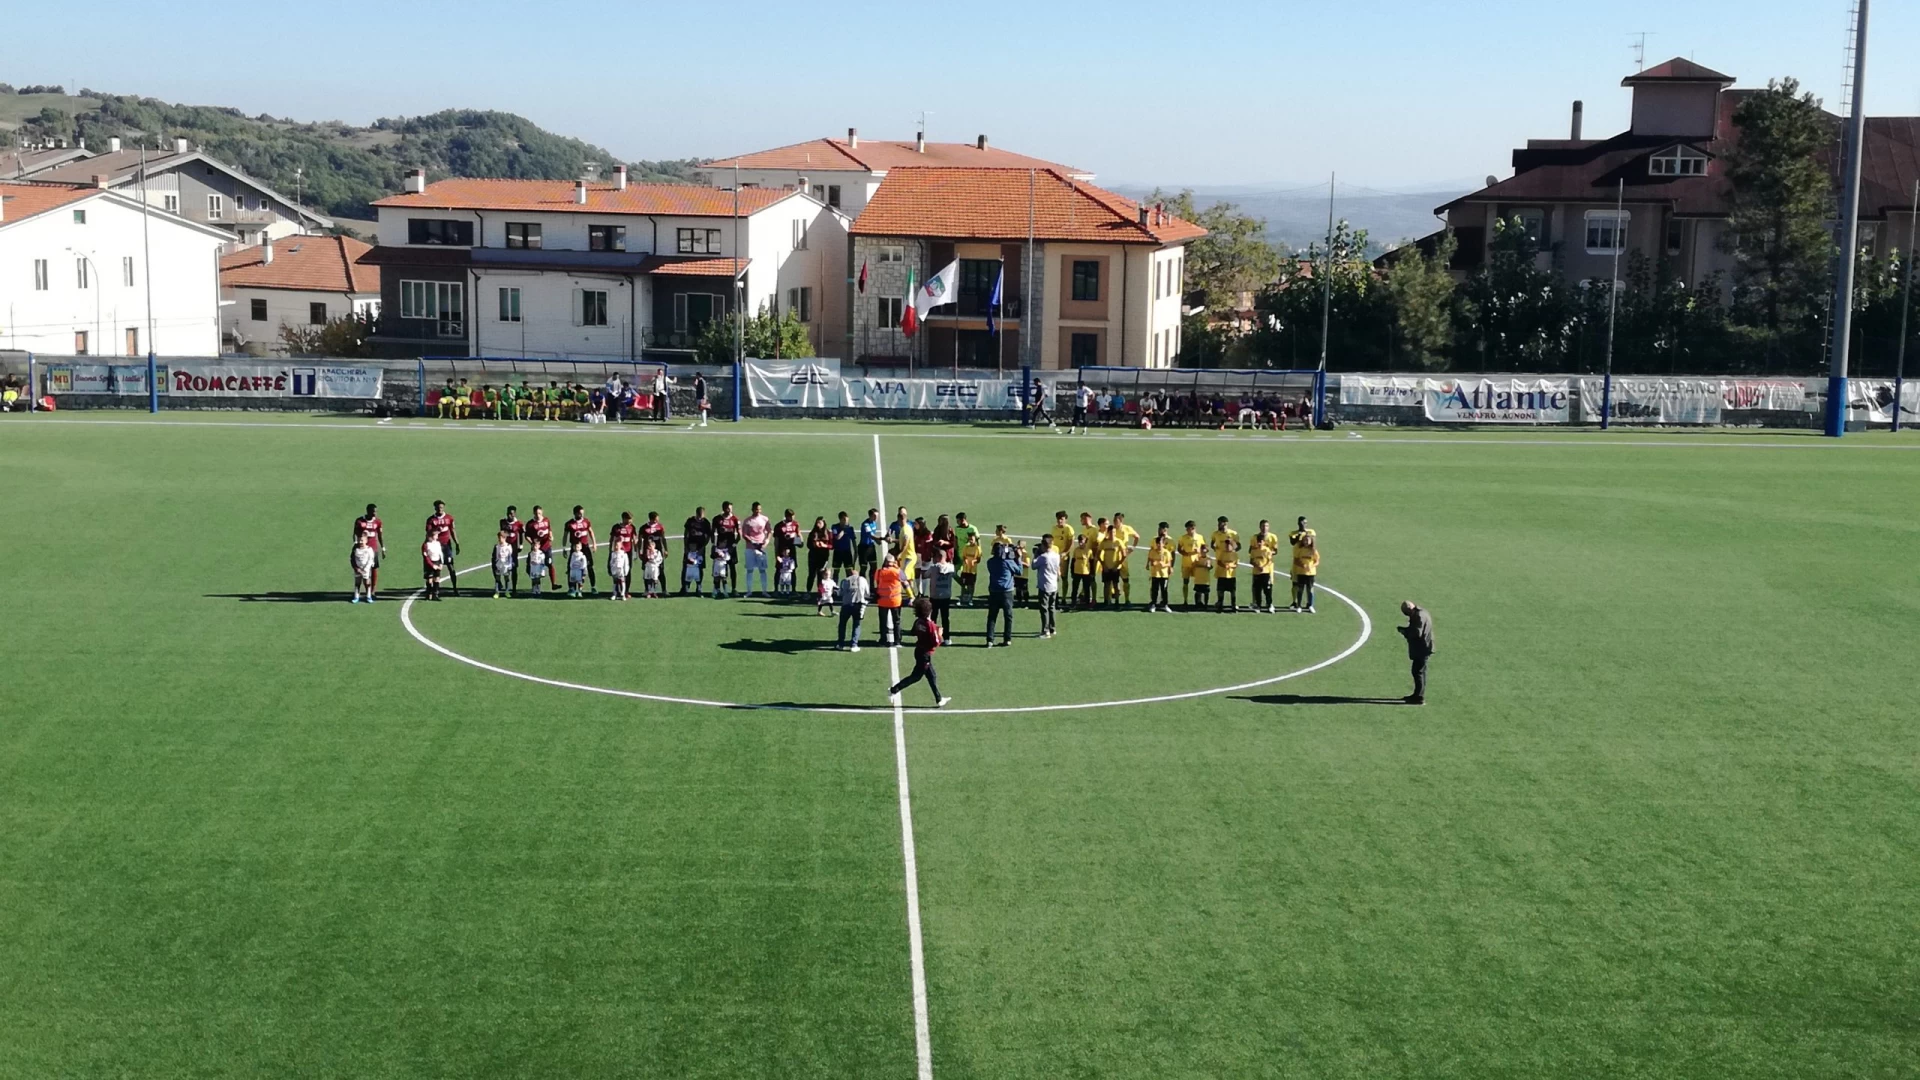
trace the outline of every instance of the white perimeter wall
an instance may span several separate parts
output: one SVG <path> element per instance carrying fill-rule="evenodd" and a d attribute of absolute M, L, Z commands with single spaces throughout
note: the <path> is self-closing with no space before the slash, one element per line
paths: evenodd
<path fill-rule="evenodd" d="M 217 258 L 228 239 L 161 214 L 150 215 L 150 253 L 153 334 L 149 340 L 146 272 L 140 209 L 103 193 L 0 228 L 0 347 L 66 356 L 75 350 L 75 331 L 88 331 L 91 355 L 126 355 L 125 329 L 138 328 L 140 355 L 150 350 L 164 356 L 213 356 L 220 351 L 220 318 Z M 75 250 L 90 255 L 94 268 L 88 289 L 78 288 Z M 48 260 L 49 289 L 35 290 L 33 260 Z M 122 259 L 134 258 L 134 284 L 125 285 Z M 74 224 L 72 210 L 86 209 L 87 224 Z"/>

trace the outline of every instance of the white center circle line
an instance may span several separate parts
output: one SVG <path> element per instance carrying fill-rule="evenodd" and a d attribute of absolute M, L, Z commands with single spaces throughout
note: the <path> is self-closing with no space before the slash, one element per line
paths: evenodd
<path fill-rule="evenodd" d="M 649 693 L 553 679 L 491 664 L 446 647 L 424 634 L 411 620 L 412 605 L 424 595 L 416 589 L 400 606 L 400 621 L 413 639 L 441 655 L 484 671 L 532 683 L 581 692 L 660 703 L 752 711 L 774 711 L 850 715 L 892 715 L 893 705 L 866 707 L 834 707 L 734 702 Z M 1340 653 L 1312 665 L 1264 679 L 1227 686 L 1155 696 L 1076 703 L 984 708 L 945 708 L 937 711 L 949 715 L 1008 715 L 1075 711 L 1166 703 L 1222 695 L 1269 686 L 1321 671 L 1352 656 L 1369 642 L 1374 627 L 1365 609 L 1350 597 L 1324 584 L 1318 589 L 1341 600 L 1360 617 L 1361 631 L 1357 639 Z M 491 564 L 479 564 L 466 572 L 489 569 Z"/>

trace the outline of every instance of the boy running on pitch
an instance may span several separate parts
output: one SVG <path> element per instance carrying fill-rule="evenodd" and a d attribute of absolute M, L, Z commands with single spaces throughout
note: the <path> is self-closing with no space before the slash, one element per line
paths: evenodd
<path fill-rule="evenodd" d="M 915 623 L 913 628 L 916 638 L 914 649 L 914 667 L 910 673 L 889 689 L 889 696 L 897 696 L 905 688 L 924 679 L 935 699 L 936 708 L 950 703 L 952 698 L 940 695 L 932 657 L 943 642 L 943 635 L 933 619 L 931 601 L 923 597 L 914 602 Z"/>

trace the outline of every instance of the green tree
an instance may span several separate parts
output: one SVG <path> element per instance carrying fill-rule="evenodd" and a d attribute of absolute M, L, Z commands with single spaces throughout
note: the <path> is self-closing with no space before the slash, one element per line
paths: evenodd
<path fill-rule="evenodd" d="M 1144 200 L 1149 204 L 1161 203 L 1176 216 L 1207 228 L 1208 235 L 1189 244 L 1185 256 L 1185 294 L 1192 304 L 1214 310 L 1235 310 L 1243 293 L 1256 293 L 1276 280 L 1282 264 L 1281 254 L 1265 239 L 1267 221 L 1241 212 L 1235 204 L 1222 202 L 1197 210 L 1190 189 L 1171 194 L 1157 189 Z"/>
<path fill-rule="evenodd" d="M 1320 243 L 1310 245 L 1305 255 L 1289 260 L 1273 285 L 1262 290 L 1255 298 L 1256 324 L 1247 343 L 1253 366 L 1306 369 L 1316 367 L 1320 360 L 1324 320 L 1329 367 L 1357 371 L 1384 364 L 1391 324 L 1387 295 L 1368 257 L 1368 233 L 1342 220 L 1337 224 L 1330 248 Z M 1330 307 L 1327 282 L 1331 279 Z"/>
<path fill-rule="evenodd" d="M 1469 278 L 1460 292 L 1461 343 L 1473 346 L 1473 355 L 1455 355 L 1469 366 L 1489 371 L 1553 370 L 1565 362 L 1568 350 L 1583 322 L 1579 298 L 1560 276 L 1538 266 L 1539 244 L 1521 218 L 1496 220 L 1487 264 Z"/>
<path fill-rule="evenodd" d="M 1604 365 L 1610 313 L 1613 325 L 1613 371 L 1623 374 L 1667 374 L 1740 369 L 1742 352 L 1731 338 L 1718 278 L 1709 278 L 1691 289 L 1675 272 L 1670 260 L 1650 260 L 1641 252 L 1629 254 L 1621 278 L 1618 308 L 1609 312 L 1610 282 L 1596 281 L 1581 294 L 1581 353 L 1573 367 L 1598 372 Z"/>
<path fill-rule="evenodd" d="M 1771 81 L 1766 89 L 1747 96 L 1732 116 L 1741 136 L 1725 162 L 1733 200 L 1727 243 L 1735 260 L 1734 317 L 1772 362 L 1783 351 L 1799 353 L 1818 345 L 1835 250 L 1827 225 L 1832 203 L 1829 176 L 1816 156 L 1833 143 L 1833 123 L 1811 93 L 1802 93 L 1795 79 Z"/>
<path fill-rule="evenodd" d="M 1414 244 L 1400 253 L 1385 274 L 1384 287 L 1397 339 L 1394 358 L 1404 360 L 1412 367 L 1430 370 L 1445 368 L 1454 339 L 1456 283 L 1449 269 L 1458 244 L 1451 230 L 1445 231 L 1430 255 Z"/>
<path fill-rule="evenodd" d="M 815 356 L 806 325 L 798 320 L 797 312 L 789 311 L 783 316 L 773 314 L 763 305 L 755 315 L 745 320 L 741 333 L 745 357 L 754 358 L 802 358 Z M 732 316 L 711 320 L 697 338 L 695 346 L 698 362 L 705 364 L 728 364 L 734 360 L 735 325 Z"/>

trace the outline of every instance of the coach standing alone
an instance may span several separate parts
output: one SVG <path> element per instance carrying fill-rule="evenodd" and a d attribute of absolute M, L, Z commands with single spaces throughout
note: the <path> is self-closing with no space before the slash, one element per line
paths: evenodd
<path fill-rule="evenodd" d="M 1408 705 L 1424 705 L 1429 660 L 1434 651 L 1432 621 L 1428 611 L 1409 600 L 1401 604 L 1401 612 L 1408 617 L 1408 625 L 1398 628 L 1407 642 L 1414 688 L 1413 693 L 1404 699 Z"/>

